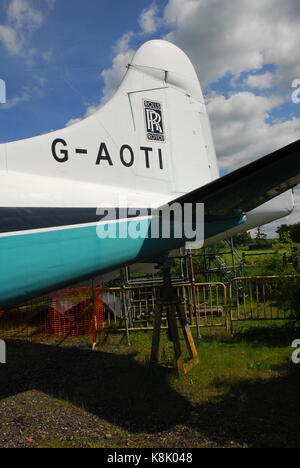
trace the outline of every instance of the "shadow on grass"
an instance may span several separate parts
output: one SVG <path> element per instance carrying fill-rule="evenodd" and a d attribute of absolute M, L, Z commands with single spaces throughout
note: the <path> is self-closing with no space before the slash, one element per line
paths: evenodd
<path fill-rule="evenodd" d="M 57 348 L 41 344 L 17 342 L 8 344 L 7 365 L 0 367 L 0 399 L 32 389 L 44 392 L 54 397 L 67 400 L 99 417 L 128 430 L 133 433 L 156 433 L 183 424 L 220 444 L 228 444 L 231 440 L 254 447 L 300 447 L 300 403 L 299 394 L 300 382 L 299 367 L 286 365 L 283 377 L 262 381 L 215 381 L 215 386 L 228 386 L 229 392 L 211 403 L 207 403 L 194 407 L 181 395 L 170 386 L 168 379 L 170 372 L 166 369 L 155 369 L 151 371 L 136 361 L 133 355 L 120 355 L 107 353 L 100 351 L 95 352 L 78 348 Z"/>
<path fill-rule="evenodd" d="M 253 448 L 299 448 L 300 444 L 300 400 L 297 396 L 300 386 L 300 368 L 294 365 L 288 365 L 284 368 L 275 369 L 284 372 L 283 376 L 263 381 L 257 381 L 241 380 L 233 382 L 229 380 L 216 380 L 214 385 L 222 387 L 226 385 L 230 388 L 229 392 L 218 401 L 213 404 L 201 406 L 197 409 L 198 420 L 194 427 L 201 432 L 208 434 L 213 438 L 220 441 L 235 441 Z"/>
<path fill-rule="evenodd" d="M 247 343 L 254 347 L 261 346 L 274 348 L 275 347 L 290 347 L 293 340 L 299 337 L 300 333 L 300 329 L 293 329 L 287 325 L 283 326 L 276 326 L 272 327 L 266 326 L 256 327 L 258 326 L 249 327 L 249 325 L 244 329 L 235 331 L 234 335 L 230 336 L 228 333 L 224 332 L 218 336 L 217 341 L 215 336 L 216 335 L 211 335 L 205 336 L 205 342 L 211 342 L 218 341 L 220 343 Z"/>
<path fill-rule="evenodd" d="M 144 430 L 152 432 L 169 427 L 183 420 L 184 415 L 189 411 L 189 403 L 168 385 L 168 377 L 170 370 L 162 368 L 149 369 L 136 361 L 133 354 L 116 354 L 100 351 L 95 352 L 77 347 L 67 347 L 61 348 L 40 344 L 24 342 L 10 342 L 7 349 L 7 364 L 0 367 L 0 398 L 33 389 L 46 393 L 54 397 L 66 400 L 114 424 L 129 428 L 134 432 Z"/>

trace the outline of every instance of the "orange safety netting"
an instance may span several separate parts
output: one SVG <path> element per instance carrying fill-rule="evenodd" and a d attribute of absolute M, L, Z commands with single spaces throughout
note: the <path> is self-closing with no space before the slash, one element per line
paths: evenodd
<path fill-rule="evenodd" d="M 104 309 L 101 292 L 101 288 L 83 287 L 79 288 L 65 289 L 56 292 L 50 296 L 46 296 L 29 302 L 24 305 L 12 310 L 4 311 L 0 311 L 0 335 L 13 338 L 21 338 L 33 336 L 37 334 L 42 337 L 51 336 L 61 337 L 66 336 L 75 336 L 90 335 L 92 341 L 97 333 L 104 328 Z"/>
<path fill-rule="evenodd" d="M 57 336 L 80 336 L 90 334 L 94 331 L 96 323 L 100 330 L 103 326 L 103 307 L 102 298 L 100 294 L 101 288 L 83 288 L 69 289 L 61 290 L 55 293 L 51 300 L 47 305 L 48 309 L 41 331 L 42 336 L 52 335 Z"/>

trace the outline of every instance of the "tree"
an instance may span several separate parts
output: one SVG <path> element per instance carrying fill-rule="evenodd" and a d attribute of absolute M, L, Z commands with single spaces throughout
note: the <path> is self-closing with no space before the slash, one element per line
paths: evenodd
<path fill-rule="evenodd" d="M 282 242 L 286 242 L 287 237 L 286 236 L 289 232 L 291 227 L 286 224 L 282 224 L 281 227 L 280 225 L 276 231 L 276 232 L 279 236 L 280 241 Z"/>
<path fill-rule="evenodd" d="M 262 227 L 260 226 L 257 228 L 256 239 L 260 241 L 263 240 L 264 240 L 268 237 L 267 236 L 262 230 Z"/>
<path fill-rule="evenodd" d="M 241 234 L 239 234 L 233 237 L 233 239 L 234 245 L 239 246 L 243 245 L 243 246 L 248 244 L 252 242 L 252 240 L 251 236 L 249 232 L 245 232 Z"/>
<path fill-rule="evenodd" d="M 291 241 L 295 243 L 300 243 L 300 223 L 299 223 L 292 225 L 288 225 L 284 224 L 279 227 L 278 228 L 276 232 L 279 236 L 280 241 L 284 243 L 288 243 Z"/>
<path fill-rule="evenodd" d="M 290 227 L 290 234 L 291 238 L 294 243 L 300 243 L 300 223 L 298 223 L 291 226 Z"/>

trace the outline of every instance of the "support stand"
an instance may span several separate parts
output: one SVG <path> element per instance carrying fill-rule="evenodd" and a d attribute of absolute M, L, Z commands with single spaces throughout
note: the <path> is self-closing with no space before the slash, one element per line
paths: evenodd
<path fill-rule="evenodd" d="M 173 343 L 176 366 L 179 373 L 188 373 L 195 365 L 199 364 L 199 358 L 192 334 L 184 312 L 184 306 L 175 295 L 171 280 L 171 269 L 172 263 L 171 259 L 166 258 L 162 264 L 164 284 L 162 288 L 162 295 L 161 299 L 157 304 L 155 312 L 155 318 L 150 361 L 150 365 L 157 365 L 159 360 L 159 350 L 161 326 L 163 313 L 165 313 L 168 321 L 168 334 L 169 338 Z M 178 327 L 177 316 L 183 332 L 184 339 L 191 359 L 185 363 L 180 342 Z"/>
<path fill-rule="evenodd" d="M 127 346 L 131 346 L 130 339 L 129 329 L 130 317 L 130 307 L 128 307 L 128 298 L 126 288 L 126 279 L 127 275 L 126 268 L 125 270 L 124 268 L 120 270 L 121 278 L 122 297 L 123 311 L 125 322 L 126 336 L 126 340 Z"/>
<path fill-rule="evenodd" d="M 194 308 L 196 322 L 197 334 L 197 338 L 198 342 L 200 342 L 202 338 L 200 328 L 200 308 L 198 302 L 196 286 L 195 273 L 194 271 L 193 256 L 191 249 L 188 254 L 189 264 L 190 281 L 192 285 L 193 302 L 194 304 L 195 310 Z"/>

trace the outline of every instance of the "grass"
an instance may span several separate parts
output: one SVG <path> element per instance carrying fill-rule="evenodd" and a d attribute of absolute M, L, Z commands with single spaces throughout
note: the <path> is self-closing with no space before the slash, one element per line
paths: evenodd
<path fill-rule="evenodd" d="M 270 239 L 269 242 L 273 243 L 273 248 L 251 251 L 246 250 L 245 246 L 237 246 L 236 251 L 240 257 L 245 253 L 246 255 L 245 272 L 246 276 L 260 276 L 269 275 L 270 271 L 274 274 L 274 261 L 278 269 L 283 261 L 283 254 L 286 253 L 289 257 L 291 253 L 290 250 L 291 246 L 279 242 L 278 240 Z M 286 265 L 285 269 L 280 268 L 280 274 L 296 274 L 296 272 L 292 265 Z M 221 258 L 225 260 L 228 265 L 231 265 L 232 261 L 230 254 L 224 254 Z M 300 244 L 295 244 L 292 244 L 292 246 L 300 248 Z"/>
<path fill-rule="evenodd" d="M 300 411 L 299 392 L 300 379 L 298 367 L 291 364 L 292 342 L 300 334 L 284 326 L 279 326 L 271 322 L 261 322 L 254 327 L 252 323 L 243 322 L 235 325 L 234 335 L 230 336 L 224 329 L 203 330 L 203 340 L 198 346 L 201 363 L 185 376 L 178 376 L 174 370 L 163 366 L 150 369 L 147 365 L 151 342 L 151 334 L 132 334 L 131 339 L 132 346 L 128 348 L 120 335 L 112 335 L 106 340 L 101 339 L 97 350 L 93 352 L 88 349 L 88 338 L 70 338 L 59 348 L 52 346 L 53 340 L 46 339 L 38 343 L 8 342 L 8 365 L 1 367 L 0 394 L 0 414 L 6 435 L 10 427 L 15 432 L 20 420 L 24 426 L 21 431 L 25 446 L 29 437 L 35 440 L 28 445 L 53 448 L 58 447 L 158 447 L 300 447 L 300 423 L 296 413 Z M 160 357 L 165 364 L 173 358 L 172 346 L 163 333 Z M 13 420 L 11 427 L 8 418 L 10 404 L 13 409 Z M 8 442 L 0 442 L 0 446 L 7 446 Z"/>
<path fill-rule="evenodd" d="M 262 380 L 281 375 L 275 370 L 288 365 L 291 355 L 290 345 L 292 341 L 289 330 L 263 323 L 257 328 L 250 324 L 236 325 L 235 335 L 231 337 L 223 330 L 203 330 L 203 341 L 198 347 L 201 362 L 200 366 L 195 367 L 188 376 L 178 376 L 171 372 L 168 377 L 169 383 L 188 399 L 194 405 L 204 404 L 213 401 L 216 397 L 225 395 L 228 390 L 228 382 L 237 382 L 243 380 Z M 135 355 L 135 359 L 142 363 L 147 362 L 150 346 L 150 335 L 134 334 L 131 339 L 132 346 L 131 351 Z M 172 344 L 163 336 L 161 348 L 161 364 L 168 363 L 173 359 Z M 113 352 L 121 351 L 117 342 L 118 338 L 110 337 L 110 343 L 106 344 L 106 349 Z M 123 352 L 127 352 L 128 348 L 121 346 Z M 220 383 L 224 381 L 224 386 Z"/>

